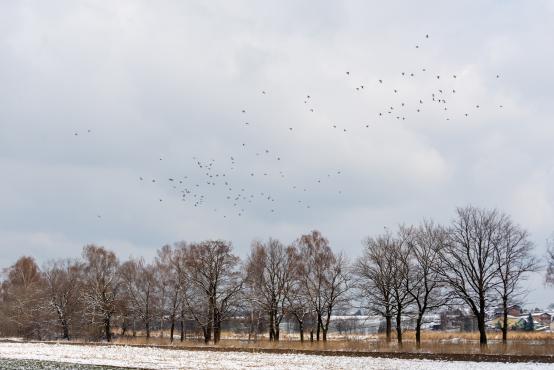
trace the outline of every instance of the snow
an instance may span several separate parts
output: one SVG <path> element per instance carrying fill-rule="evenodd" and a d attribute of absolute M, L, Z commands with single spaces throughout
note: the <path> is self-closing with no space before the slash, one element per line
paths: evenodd
<path fill-rule="evenodd" d="M 465 362 L 451 362 L 424 360 L 411 360 L 359 357 L 256 353 L 173 350 L 149 347 L 137 347 L 106 345 L 95 346 L 79 345 L 32 343 L 0 343 L 0 358 L 11 359 L 22 359 L 52 361 L 79 364 L 107 365 L 148 369 L 235 369 L 252 368 L 275 369 L 423 369 L 434 369 L 449 370 L 460 369 L 489 370 L 500 369 L 504 370 L 529 369 L 553 369 L 553 364 L 515 363 L 517 364 Z"/>

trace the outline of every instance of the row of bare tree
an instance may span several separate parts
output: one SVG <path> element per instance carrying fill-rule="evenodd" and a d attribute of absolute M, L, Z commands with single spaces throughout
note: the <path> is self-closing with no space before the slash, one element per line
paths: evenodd
<path fill-rule="evenodd" d="M 254 242 L 247 258 L 242 263 L 228 242 L 217 240 L 189 243 L 182 242 L 160 248 L 153 262 L 133 258 L 121 263 L 113 252 L 94 245 L 84 246 L 81 259 L 49 262 L 40 270 L 32 257 L 23 257 L 6 270 L 0 296 L 1 335 L 17 335 L 36 338 L 59 337 L 67 339 L 74 337 L 103 338 L 110 342 L 115 326 L 122 335 L 143 331 L 148 338 L 154 328 L 168 328 L 171 342 L 177 329 L 183 341 L 185 320 L 193 321 L 207 342 L 219 342 L 223 323 L 232 318 L 247 318 L 250 336 L 256 333 L 260 320 L 266 321 L 270 340 L 279 340 L 280 325 L 285 318 L 296 321 L 301 341 L 307 329 L 311 340 L 326 340 L 334 312 L 363 308 L 368 313 L 380 315 L 385 319 L 387 340 L 391 340 L 392 324 L 395 320 L 397 341 L 402 344 L 402 317 L 416 316 L 416 341 L 420 345 L 422 320 L 425 314 L 453 304 L 463 304 L 470 308 L 477 321 L 482 344 L 486 345 L 486 309 L 500 304 L 504 310 L 503 339 L 507 337 L 508 306 L 522 298 L 520 286 L 527 273 L 538 269 L 539 265 L 531 253 L 533 248 L 526 231 L 512 222 L 508 216 L 498 211 L 468 207 L 458 209 L 451 225 L 443 226 L 427 220 L 418 226 L 401 226 L 394 233 L 390 231 L 364 240 L 362 255 L 350 264 L 343 254 L 332 251 L 327 239 L 318 231 L 303 235 L 289 246 L 275 239 Z M 553 282 L 554 254 L 550 249 L 551 264 L 547 269 L 547 280 Z"/>
<path fill-rule="evenodd" d="M 318 231 L 301 237 L 294 245 L 286 247 L 277 240 L 271 239 L 266 243 L 254 242 L 250 255 L 244 265 L 233 252 L 230 243 L 218 239 L 189 244 L 182 242 L 160 248 L 153 262 L 133 258 L 121 263 L 113 252 L 95 245 L 86 245 L 79 260 L 66 259 L 47 263 L 41 271 L 32 257 L 23 257 L 5 271 L 5 278 L 1 286 L 0 313 L 5 319 L 0 327 L 3 336 L 11 334 L 34 338 L 59 337 L 66 339 L 74 337 L 104 338 L 111 342 L 114 324 L 122 335 L 140 330 L 149 338 L 153 327 L 162 328 L 169 327 L 169 337 L 172 342 L 178 324 L 183 338 L 185 320 L 192 320 L 202 332 L 205 342 L 220 342 L 222 323 L 233 317 L 249 314 L 252 319 L 267 315 L 271 340 L 279 340 L 279 326 L 285 315 L 294 315 L 298 320 L 303 340 L 303 323 L 308 316 L 317 320 L 316 337 L 326 339 L 333 310 L 348 290 L 347 279 L 348 273 L 345 258 L 333 253 L 327 241 Z"/>
<path fill-rule="evenodd" d="M 402 343 L 402 315 L 414 312 L 416 316 L 416 343 L 420 345 L 422 319 L 426 313 L 451 304 L 464 304 L 469 307 L 476 319 L 482 346 L 487 344 L 486 329 L 487 308 L 500 304 L 503 310 L 503 341 L 507 340 L 508 320 L 508 307 L 522 299 L 520 287 L 527 274 L 539 268 L 538 260 L 532 255 L 533 246 L 526 231 L 512 222 L 508 216 L 497 211 L 468 207 L 457 209 L 456 216 L 449 226 L 437 225 L 430 221 L 425 221 L 419 226 L 401 226 L 396 234 L 388 232 L 366 240 L 363 256 L 354 263 L 354 274 L 358 277 L 357 286 L 369 311 L 385 316 L 387 339 L 391 338 L 391 321 L 395 317 L 398 343 Z"/>

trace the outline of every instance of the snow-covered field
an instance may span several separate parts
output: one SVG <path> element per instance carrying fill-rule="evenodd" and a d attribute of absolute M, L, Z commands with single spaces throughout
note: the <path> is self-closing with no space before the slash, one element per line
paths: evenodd
<path fill-rule="evenodd" d="M 554 364 L 545 364 L 519 363 L 515 364 L 464 362 L 448 362 L 424 360 L 411 360 L 353 357 L 286 354 L 192 351 L 163 349 L 146 347 L 142 348 L 121 346 L 98 346 L 28 343 L 0 343 L 0 358 L 13 359 L 27 359 L 51 361 L 79 364 L 88 364 L 155 369 L 235 369 L 252 368 L 275 369 L 428 369 L 439 369 L 443 370 L 456 369 L 500 369 L 504 370 L 529 369 L 554 369 Z"/>

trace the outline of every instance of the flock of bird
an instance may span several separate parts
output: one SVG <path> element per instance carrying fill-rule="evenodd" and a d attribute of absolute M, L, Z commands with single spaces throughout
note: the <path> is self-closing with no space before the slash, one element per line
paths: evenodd
<path fill-rule="evenodd" d="M 294 202 L 297 206 L 307 209 L 311 209 L 310 196 L 314 187 L 341 175 L 343 171 L 339 168 L 302 184 L 294 183 L 293 178 L 288 178 L 285 168 L 295 163 L 284 163 L 282 156 L 268 148 L 258 151 L 251 149 L 249 143 L 243 141 L 237 151 L 245 152 L 256 160 L 262 170 L 251 170 L 252 162 L 242 165 L 237 156 L 229 154 L 223 158 L 206 160 L 196 156 L 191 157 L 193 164 L 187 174 L 171 176 L 166 178 L 141 176 L 137 179 L 141 183 L 167 187 L 174 193 L 170 199 L 166 190 L 165 196 L 159 196 L 156 201 L 161 203 L 177 198 L 195 208 L 205 207 L 225 218 L 233 216 L 242 216 L 254 208 L 272 214 L 278 213 L 280 206 Z M 368 122 L 357 124 L 359 129 L 369 129 L 375 125 L 389 120 L 409 121 L 413 114 L 420 114 L 426 110 L 442 114 L 442 118 L 447 121 L 456 118 L 449 109 L 458 94 L 455 83 L 461 77 L 455 74 L 446 75 L 434 74 L 425 67 L 420 67 L 415 71 L 399 71 L 397 76 L 410 82 L 421 76 L 427 80 L 432 79 L 441 86 L 417 98 L 404 95 L 399 87 L 393 86 L 396 80 L 388 83 L 384 78 L 378 78 L 374 81 L 355 81 L 356 73 L 349 71 L 343 72 L 346 79 L 354 94 L 360 94 L 370 90 L 375 91 L 381 96 L 386 97 L 390 96 L 393 103 L 378 107 Z M 238 109 L 240 126 L 247 131 L 252 126 L 247 108 Z M 320 109 L 310 94 L 305 94 L 302 100 L 307 112 L 314 113 Z M 328 128 L 342 134 L 348 134 L 351 126 L 341 126 L 333 122 L 328 122 Z M 280 199 L 274 194 L 278 188 L 292 190 L 294 199 Z M 461 117 L 466 119 L 482 107 L 478 103 L 470 107 L 465 107 Z M 333 182 L 333 194 L 339 196 L 343 193 L 339 184 Z M 263 179 L 249 188 L 247 178 Z M 271 94 L 263 89 L 260 94 L 270 99 Z M 285 129 L 293 133 L 296 127 L 288 124 Z M 429 35 L 425 35 L 423 42 L 429 41 Z M 212 199 L 216 197 L 221 198 L 223 193 L 223 199 Z M 420 43 L 414 47 L 420 49 Z M 160 163 L 165 158 L 159 157 Z"/>

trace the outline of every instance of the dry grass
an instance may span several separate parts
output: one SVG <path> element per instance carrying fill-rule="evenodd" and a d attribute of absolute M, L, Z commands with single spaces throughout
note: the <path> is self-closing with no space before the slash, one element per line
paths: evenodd
<path fill-rule="evenodd" d="M 240 338 L 234 333 L 223 333 L 221 342 L 215 347 L 235 349 L 239 348 L 262 349 L 333 351 L 386 352 L 410 352 L 460 354 L 476 354 L 480 353 L 510 355 L 552 355 L 554 351 L 554 333 L 538 332 L 529 333 L 525 332 L 510 332 L 508 345 L 501 344 L 501 333 L 493 332 L 488 333 L 489 344 L 486 350 L 481 349 L 478 342 L 479 334 L 475 332 L 422 332 L 422 347 L 419 349 L 415 346 L 415 332 L 405 332 L 403 345 L 399 346 L 394 338 L 392 343 L 386 343 L 384 335 L 374 335 L 361 337 L 333 336 L 326 342 L 312 342 L 308 340 L 302 343 L 298 340 L 298 335 L 288 336 L 284 334 L 280 342 L 270 342 L 264 337 L 249 341 L 245 338 Z M 203 347 L 215 345 L 205 345 L 201 338 L 188 339 L 181 343 L 177 338 L 172 345 L 167 335 L 163 338 L 154 336 L 147 340 L 144 336 L 132 337 L 118 337 L 114 342 L 120 344 L 149 345 L 170 345 L 176 347 Z"/>
<path fill-rule="evenodd" d="M 450 340 L 455 339 L 474 340 L 479 341 L 479 332 L 463 332 L 441 331 L 424 331 L 422 334 L 422 340 Z M 508 336 L 509 340 L 522 340 L 526 341 L 545 340 L 554 340 L 554 333 L 543 331 L 539 332 L 509 331 Z M 487 332 L 487 338 L 491 341 L 501 341 L 502 337 L 502 332 L 498 331 Z M 415 331 L 407 331 L 403 334 L 403 338 L 407 340 L 415 340 Z M 377 336 L 382 339 L 386 338 L 384 334 L 378 334 Z M 396 335 L 393 331 L 393 337 L 396 338 Z"/>

